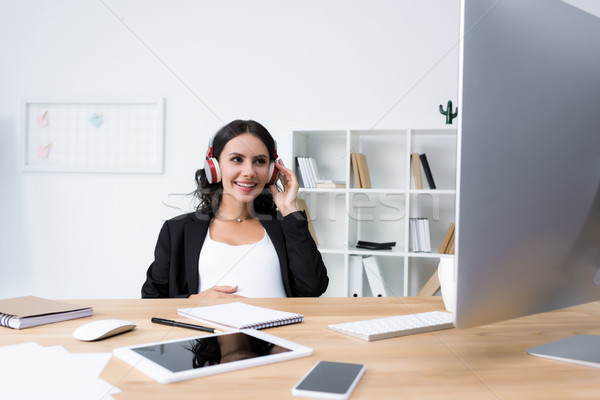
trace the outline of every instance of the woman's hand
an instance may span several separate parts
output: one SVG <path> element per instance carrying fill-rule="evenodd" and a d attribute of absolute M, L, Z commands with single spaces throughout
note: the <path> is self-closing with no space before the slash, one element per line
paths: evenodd
<path fill-rule="evenodd" d="M 279 192 L 276 185 L 270 185 L 271 190 L 275 204 L 283 216 L 285 216 L 295 211 L 299 211 L 296 204 L 296 201 L 299 189 L 297 178 L 293 171 L 287 168 L 281 159 L 278 159 L 275 164 L 280 173 L 279 175 L 283 186 L 284 192 Z"/>
<path fill-rule="evenodd" d="M 244 296 L 237 295 L 234 293 L 238 290 L 238 286 L 229 286 L 224 285 L 220 286 L 214 286 L 197 294 L 190 295 L 189 298 L 243 298 Z"/>

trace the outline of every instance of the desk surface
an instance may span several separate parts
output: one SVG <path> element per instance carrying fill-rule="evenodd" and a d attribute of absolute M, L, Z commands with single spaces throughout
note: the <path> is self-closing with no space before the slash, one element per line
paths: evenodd
<path fill-rule="evenodd" d="M 269 329 L 265 331 L 313 348 L 314 354 L 309 357 L 166 385 L 159 384 L 113 356 L 101 377 L 123 390 L 115 399 L 203 398 L 208 399 L 292 399 L 291 388 L 318 359 L 366 364 L 366 372 L 350 399 L 503 399 L 561 399 L 597 399 L 600 386 L 600 369 L 569 364 L 533 357 L 526 354 L 528 348 L 575 334 L 587 333 L 600 334 L 600 303 L 593 303 L 471 329 L 454 329 L 371 342 L 365 342 L 325 329 L 328 324 L 363 319 L 444 309 L 440 298 L 355 298 L 245 299 L 248 303 L 305 314 L 303 323 Z M 192 299 L 164 299 L 155 300 L 68 300 L 72 303 L 94 306 L 95 314 L 91 317 L 21 330 L 0 328 L 0 346 L 33 341 L 45 346 L 61 345 L 71 352 L 111 352 L 116 347 L 200 335 L 200 332 L 150 323 L 151 316 L 190 321 L 177 316 L 176 309 L 196 305 Z M 134 331 L 98 342 L 80 342 L 72 338 L 72 332 L 83 323 L 105 318 L 119 318 L 135 322 L 138 326 Z M 223 303 L 217 300 L 205 301 L 201 305 Z"/>

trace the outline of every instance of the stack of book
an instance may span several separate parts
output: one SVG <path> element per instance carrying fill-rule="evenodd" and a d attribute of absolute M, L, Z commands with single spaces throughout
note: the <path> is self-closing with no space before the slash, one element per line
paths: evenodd
<path fill-rule="evenodd" d="M 359 153 L 351 153 L 351 168 L 353 172 L 354 186 L 356 188 L 372 188 L 370 176 L 365 154 Z"/>
<path fill-rule="evenodd" d="M 396 243 L 397 242 L 374 242 L 358 240 L 356 246 L 358 248 L 372 250 L 391 250 L 394 245 L 395 247 Z"/>
<path fill-rule="evenodd" d="M 412 172 L 413 170 L 414 188 L 417 189 L 423 189 L 423 184 L 422 171 L 424 172 L 430 189 L 436 189 L 436 187 L 426 155 L 427 154 L 411 153 Z"/>
<path fill-rule="evenodd" d="M 409 222 L 411 235 L 412 247 L 413 252 L 418 252 L 431 253 L 431 244 L 430 237 L 429 222 L 427 218 L 410 218 Z"/>
<path fill-rule="evenodd" d="M 323 179 L 320 178 L 316 162 L 313 157 L 307 157 L 299 156 L 295 158 L 296 164 L 296 170 L 299 172 L 298 177 L 300 185 L 305 188 L 345 188 L 345 183 L 342 181 L 338 181 Z"/>
<path fill-rule="evenodd" d="M 454 245 L 455 239 L 454 241 L 455 236 L 454 233 L 455 229 L 455 225 L 454 223 L 450 223 L 449 227 L 446 233 L 441 245 L 439 249 L 439 253 L 442 254 L 454 254 Z"/>

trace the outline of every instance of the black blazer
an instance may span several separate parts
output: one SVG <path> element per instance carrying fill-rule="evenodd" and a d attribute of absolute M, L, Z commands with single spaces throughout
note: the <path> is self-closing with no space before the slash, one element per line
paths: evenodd
<path fill-rule="evenodd" d="M 155 259 L 148 269 L 146 280 L 141 289 L 142 298 L 188 297 L 189 295 L 198 293 L 199 281 L 198 261 L 200 252 L 208 230 L 210 215 L 200 212 L 195 212 L 176 217 L 164 223 L 159 235 L 154 254 Z M 283 217 L 278 213 L 270 215 L 260 215 L 259 218 L 274 246 L 279 259 L 284 289 L 288 297 L 316 297 L 325 292 L 329 281 L 326 269 L 316 245 L 309 232 L 306 214 L 301 211 Z"/>

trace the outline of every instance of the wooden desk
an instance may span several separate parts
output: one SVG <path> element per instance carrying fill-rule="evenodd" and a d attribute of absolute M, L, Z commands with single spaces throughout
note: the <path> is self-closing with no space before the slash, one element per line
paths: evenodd
<path fill-rule="evenodd" d="M 304 323 L 268 329 L 269 333 L 312 347 L 315 353 L 309 357 L 166 385 L 159 384 L 113 356 L 101 377 L 123 390 L 115 399 L 292 399 L 291 388 L 317 360 L 328 360 L 366 364 L 366 372 L 350 399 L 472 399 L 476 400 L 571 399 L 597 399 L 600 392 L 600 369 L 575 365 L 537 358 L 526 354 L 527 348 L 575 334 L 584 333 L 600 334 L 600 302 L 465 330 L 454 329 L 367 343 L 326 329 L 327 324 L 378 317 L 443 309 L 440 297 L 414 298 L 395 298 L 247 299 L 249 303 L 305 314 Z M 167 299 L 160 300 L 79 300 L 70 302 L 94 307 L 95 313 L 92 317 L 21 330 L 0 328 L 0 345 L 35 341 L 45 346 L 62 345 L 71 352 L 110 352 L 116 347 L 200 335 L 201 332 L 153 324 L 149 321 L 152 316 L 177 319 L 176 308 L 195 306 L 192 300 Z M 134 331 L 98 342 L 85 343 L 72 339 L 72 331 L 85 322 L 105 318 L 119 318 L 134 321 L 138 326 Z M 224 301 L 203 301 L 206 306 Z"/>

